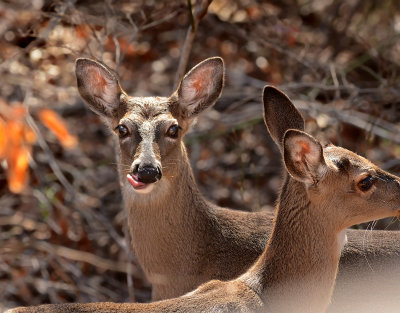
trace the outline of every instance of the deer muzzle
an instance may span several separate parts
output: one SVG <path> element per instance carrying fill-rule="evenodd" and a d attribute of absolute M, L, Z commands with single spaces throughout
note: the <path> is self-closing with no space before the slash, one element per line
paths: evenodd
<path fill-rule="evenodd" d="M 137 173 L 137 178 L 139 182 L 144 183 L 146 184 L 153 183 L 161 179 L 162 175 L 161 170 L 159 167 L 147 166 L 143 166 L 145 167 L 139 167 Z"/>
<path fill-rule="evenodd" d="M 149 193 L 153 189 L 154 183 L 161 179 L 162 175 L 161 167 L 157 166 L 149 165 L 141 166 L 137 164 L 131 173 L 127 175 L 127 180 L 137 193 Z"/>

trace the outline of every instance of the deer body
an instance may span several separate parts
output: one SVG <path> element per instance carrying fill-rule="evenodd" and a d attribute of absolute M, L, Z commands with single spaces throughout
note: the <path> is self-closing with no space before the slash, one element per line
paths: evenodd
<path fill-rule="evenodd" d="M 147 196 L 133 194 L 128 190 L 124 189 L 124 197 L 127 201 L 128 222 L 133 241 L 133 248 L 140 263 L 145 264 L 144 269 L 148 278 L 155 284 L 154 294 L 155 298 L 172 297 L 181 295 L 203 283 L 213 278 L 227 280 L 242 274 L 257 258 L 265 248 L 267 230 L 272 229 L 272 214 L 262 213 L 250 213 L 220 208 L 205 200 L 200 193 L 194 180 L 186 153 L 182 143 L 183 159 L 179 161 L 179 165 L 173 178 L 164 184 L 160 181 L 161 194 L 149 201 Z M 144 242 L 152 242 L 152 245 L 145 245 Z M 207 249 L 213 253 L 204 253 Z M 181 247 L 186 247 L 182 254 Z M 180 186 L 172 189 L 171 186 Z"/>
<path fill-rule="evenodd" d="M 331 228 L 328 221 L 324 223 L 314 223 L 319 219 L 311 203 L 306 201 L 305 192 L 297 193 L 294 197 L 291 191 L 289 195 L 282 194 L 277 215 L 276 226 L 271 236 L 268 247 L 259 261 L 241 278 L 260 293 L 270 312 L 324 312 L 330 301 L 340 256 L 338 237 L 337 231 Z M 287 179 L 285 188 L 292 188 L 294 184 Z M 293 205 L 288 207 L 286 201 Z"/>
<path fill-rule="evenodd" d="M 265 87 L 264 92 L 265 120 L 271 134 L 280 147 L 287 172 L 278 200 L 272 233 L 264 250 L 253 266 L 236 279 L 225 281 L 213 280 L 203 284 L 195 290 L 180 297 L 147 304 L 131 303 L 127 304 L 105 303 L 46 305 L 28 308 L 17 308 L 8 313 L 71 312 L 229 312 L 320 313 L 325 312 L 329 304 L 335 282 L 343 239 L 343 230 L 352 225 L 373 219 L 400 215 L 400 178 L 385 172 L 363 158 L 345 149 L 333 146 L 323 148 L 319 142 L 309 135 L 299 130 L 290 129 L 285 132 L 282 143 L 278 139 L 283 131 L 275 128 L 275 116 L 271 117 L 267 113 L 276 109 L 276 103 L 265 100 L 265 95 L 278 98 L 286 97 L 273 87 Z M 208 241 L 208 227 L 202 224 L 199 230 L 204 232 Z M 201 271 L 206 271 L 212 266 L 199 264 Z M 199 191 L 184 187 L 182 191 L 198 193 Z M 294 109 L 291 103 L 283 101 L 282 105 Z M 221 209 L 211 207 L 209 213 L 214 219 L 212 211 Z M 232 234 L 231 225 L 227 228 L 219 226 Z M 165 241 L 174 240 L 177 237 L 170 237 Z M 234 267 L 235 256 L 230 261 Z M 203 249 L 215 249 L 212 245 Z"/>
<path fill-rule="evenodd" d="M 246 271 L 262 252 L 272 230 L 272 214 L 268 212 L 250 213 L 221 208 L 205 200 L 197 188 L 182 139 L 197 115 L 215 103 L 221 93 L 223 84 L 223 63 L 221 58 L 211 58 L 200 63 L 185 76 L 177 90 L 169 97 L 130 97 L 122 90 L 116 77 L 106 66 L 91 60 L 81 59 L 77 61 L 76 71 L 79 91 L 92 110 L 99 114 L 118 138 L 121 182 L 133 247 L 140 263 L 153 286 L 153 300 L 176 297 L 190 291 L 210 279 L 232 279 Z M 349 244 L 345 245 L 341 260 L 346 276 L 338 275 L 342 280 L 354 280 L 371 272 L 371 268 L 388 261 L 400 263 L 400 232 L 380 232 L 382 240 L 375 240 L 374 236 L 366 237 L 366 231 L 348 231 Z M 267 113 L 274 117 L 269 122 L 269 129 L 274 140 L 280 146 L 284 133 L 289 129 L 304 130 L 304 120 L 287 97 L 280 94 L 272 94 L 265 101 L 271 101 L 273 110 Z M 365 293 L 367 298 L 376 291 L 371 283 L 370 290 Z M 392 274 L 400 279 L 400 264 Z"/>

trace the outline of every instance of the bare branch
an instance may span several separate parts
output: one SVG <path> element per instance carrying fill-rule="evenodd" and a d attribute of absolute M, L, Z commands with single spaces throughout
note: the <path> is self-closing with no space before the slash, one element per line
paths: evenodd
<path fill-rule="evenodd" d="M 213 0 L 197 0 L 194 9 L 194 13 L 190 12 L 190 15 L 193 16 L 194 22 L 192 27 L 192 23 L 188 28 L 181 56 L 176 74 L 174 81 L 174 89 L 176 89 L 180 81 L 184 75 L 186 70 L 190 54 L 196 33 L 200 20 L 206 15 L 208 8 L 212 1 Z"/>
<path fill-rule="evenodd" d="M 29 246 L 37 249 L 44 252 L 49 253 L 63 257 L 72 260 L 80 262 L 85 262 L 93 265 L 100 268 L 119 272 L 126 273 L 129 271 L 135 275 L 141 276 L 141 273 L 131 264 L 122 262 L 114 261 L 100 257 L 91 253 L 84 251 L 77 250 L 45 242 L 40 241 L 32 242 Z"/>
<path fill-rule="evenodd" d="M 36 123 L 30 114 L 29 110 L 28 101 L 32 92 L 28 92 L 24 100 L 24 104 L 27 109 L 26 117 L 26 121 L 33 130 L 37 136 L 37 140 L 40 146 L 46 154 L 48 158 L 49 165 L 60 182 L 65 188 L 72 197 L 73 198 L 77 197 L 77 193 L 73 186 L 71 185 L 62 172 L 52 152 L 41 133 Z"/>

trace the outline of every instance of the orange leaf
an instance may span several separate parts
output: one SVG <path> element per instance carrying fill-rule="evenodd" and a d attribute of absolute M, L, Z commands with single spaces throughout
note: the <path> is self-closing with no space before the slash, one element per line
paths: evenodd
<path fill-rule="evenodd" d="M 25 125 L 24 130 L 24 138 L 27 143 L 32 144 L 35 142 L 36 142 L 36 135 L 34 131 L 29 126 Z"/>
<path fill-rule="evenodd" d="M 89 34 L 90 28 L 86 25 L 76 25 L 75 27 L 75 31 L 78 38 L 87 38 Z"/>
<path fill-rule="evenodd" d="M 65 124 L 57 113 L 48 109 L 44 109 L 39 112 L 39 117 L 45 126 L 49 128 L 53 132 L 64 147 L 68 148 L 72 148 L 76 146 L 77 142 L 76 137 L 72 136 L 68 131 Z"/>
<path fill-rule="evenodd" d="M 13 150 L 13 147 L 20 147 L 22 144 L 24 136 L 24 125 L 21 121 L 13 120 L 9 120 L 7 124 L 7 134 L 10 146 L 9 145 L 8 150 Z"/>
<path fill-rule="evenodd" d="M 6 129 L 6 125 L 4 121 L 0 118 L 0 159 L 4 157 L 6 153 L 7 147 L 7 140 Z"/>
<path fill-rule="evenodd" d="M 21 119 L 25 116 L 26 112 L 26 108 L 24 106 L 20 105 L 16 105 L 12 107 L 11 110 L 12 117 L 15 119 Z"/>
<path fill-rule="evenodd" d="M 26 184 L 28 176 L 28 170 L 27 172 L 29 162 L 28 161 L 28 155 L 27 151 L 20 146 L 11 153 L 8 162 L 8 183 L 10 190 L 14 193 L 19 193 L 22 191 Z"/>

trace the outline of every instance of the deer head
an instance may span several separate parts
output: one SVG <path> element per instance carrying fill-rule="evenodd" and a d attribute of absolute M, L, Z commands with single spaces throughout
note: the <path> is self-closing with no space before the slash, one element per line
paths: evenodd
<path fill-rule="evenodd" d="M 172 181 L 175 174 L 174 164 L 181 161 L 182 153 L 182 138 L 197 115 L 215 103 L 221 94 L 223 85 L 224 67 L 223 60 L 217 56 L 201 62 L 185 75 L 176 91 L 169 97 L 132 97 L 127 95 L 122 88 L 116 75 L 105 65 L 89 59 L 77 59 L 76 64 L 76 73 L 79 92 L 92 110 L 103 118 L 106 123 L 119 139 L 120 155 L 120 171 L 126 179 L 123 179 L 124 189 L 129 188 L 136 193 L 149 194 L 155 187 Z"/>
<path fill-rule="evenodd" d="M 323 147 L 319 141 L 304 132 L 304 122 L 300 114 L 287 96 L 274 87 L 266 86 L 263 91 L 264 111 L 264 119 L 272 137 L 282 151 L 284 163 L 287 171 L 300 188 L 304 188 L 311 202 L 324 209 L 324 214 L 328 220 L 336 223 L 335 227 L 339 230 L 346 228 L 352 225 L 399 214 L 400 210 L 400 182 L 399 178 L 381 169 L 368 160 L 346 149 L 332 145 Z M 285 118 L 281 117 L 283 111 Z"/>

